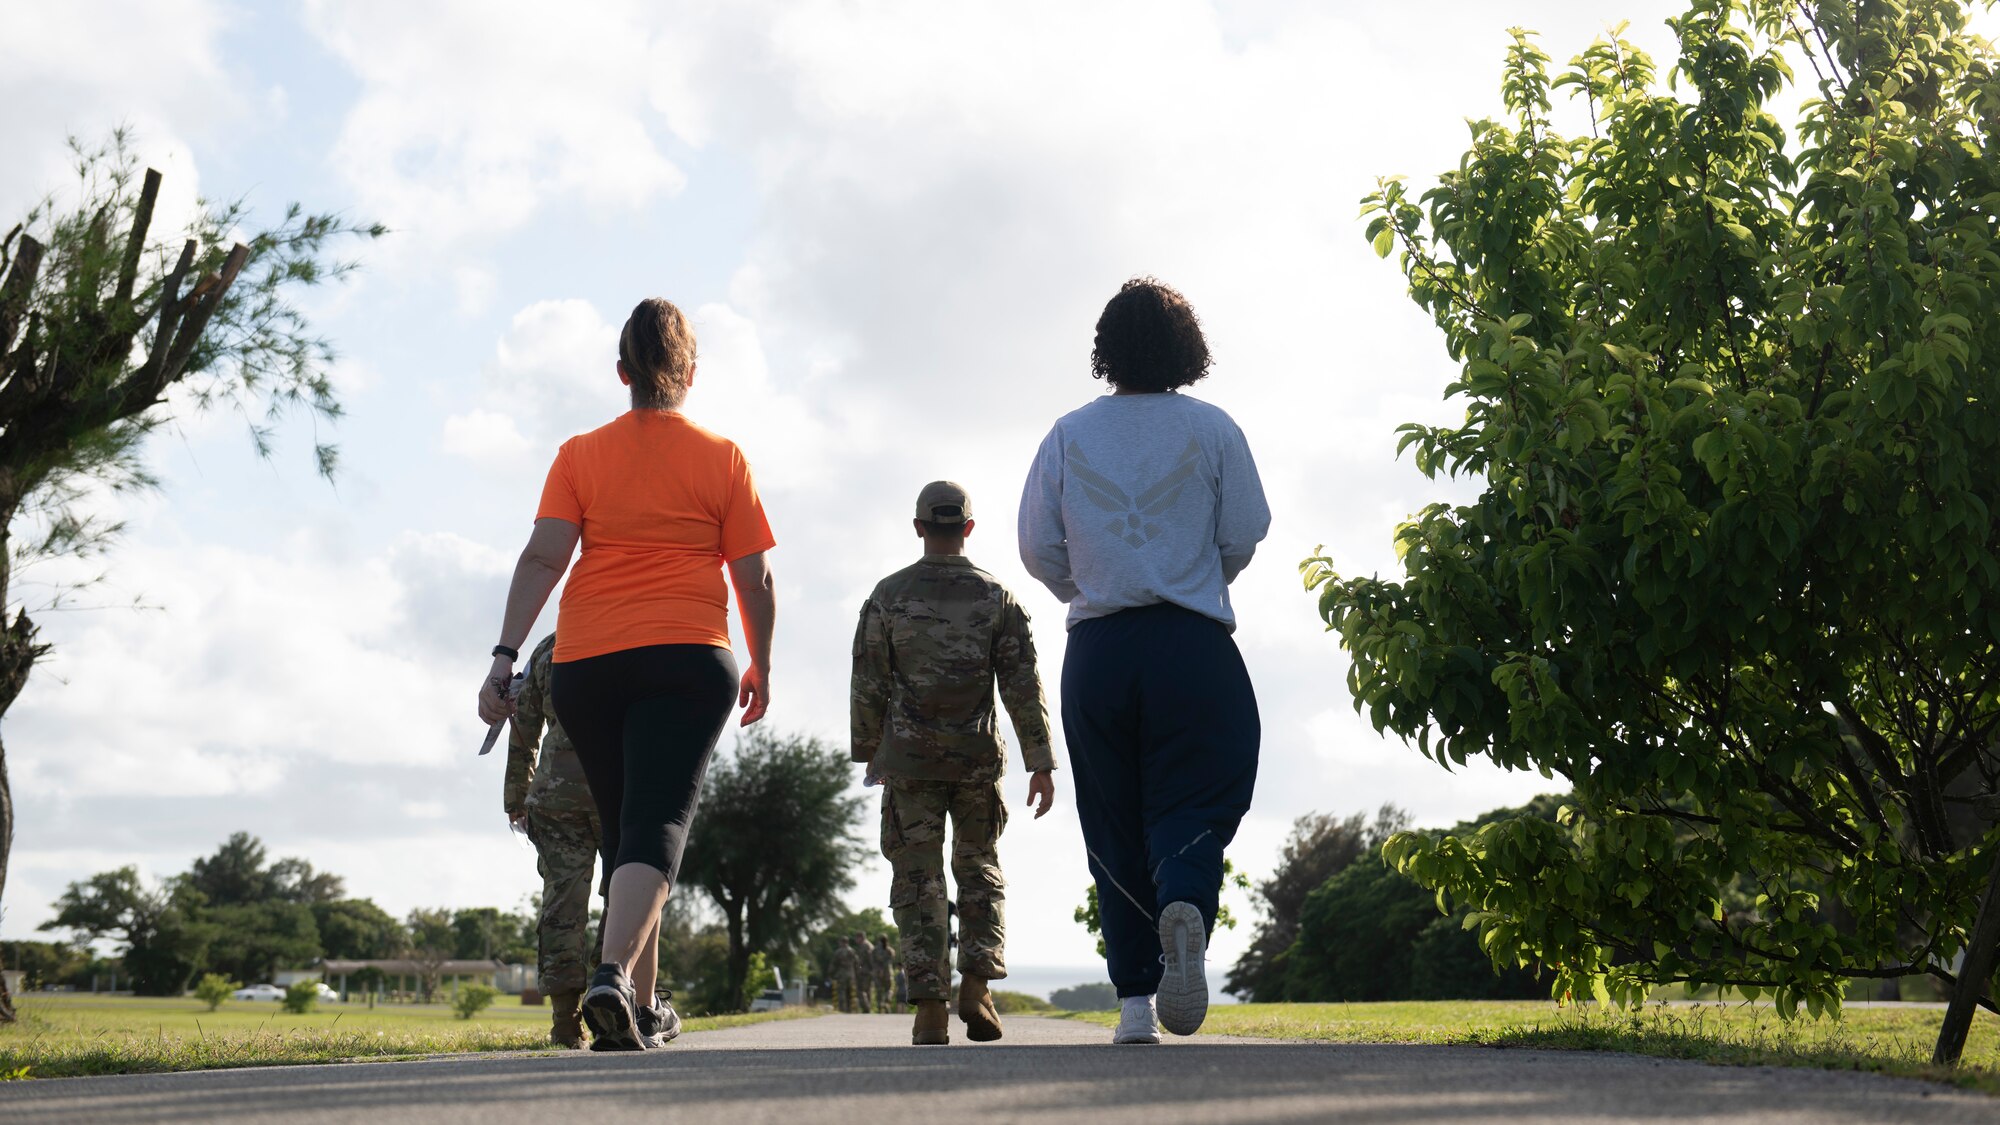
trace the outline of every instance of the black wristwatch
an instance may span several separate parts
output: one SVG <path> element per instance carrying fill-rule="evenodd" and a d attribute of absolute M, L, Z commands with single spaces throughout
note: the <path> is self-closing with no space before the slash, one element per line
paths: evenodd
<path fill-rule="evenodd" d="M 506 656 L 510 661 L 519 662 L 519 650 L 497 643 L 493 648 L 490 656 Z"/>

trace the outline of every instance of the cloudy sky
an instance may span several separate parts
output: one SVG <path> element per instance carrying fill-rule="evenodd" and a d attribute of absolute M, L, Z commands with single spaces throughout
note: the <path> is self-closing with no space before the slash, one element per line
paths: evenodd
<path fill-rule="evenodd" d="M 182 412 L 150 451 L 164 488 L 115 506 L 131 525 L 97 605 L 43 617 L 54 650 L 5 722 L 19 822 L 1 935 L 30 938 L 67 881 L 128 862 L 168 875 L 240 828 L 335 872 L 388 908 L 519 903 L 538 880 L 503 825 L 499 757 L 477 758 L 472 698 L 555 445 L 624 408 L 613 368 L 616 328 L 639 297 L 665 295 L 693 314 L 702 374 L 686 412 L 742 444 L 757 472 L 776 532 L 780 607 L 771 725 L 844 743 L 848 643 L 858 602 L 877 578 L 914 557 L 907 510 L 922 481 L 950 476 L 971 488 L 980 522 L 970 550 L 1030 605 L 1055 707 L 1062 608 L 1020 570 L 1011 533 L 1023 470 L 1052 419 L 1099 393 L 1086 365 L 1095 315 L 1124 278 L 1152 273 L 1183 289 L 1202 314 L 1218 364 L 1195 393 L 1231 411 L 1251 438 L 1276 515 L 1270 539 L 1236 586 L 1241 643 L 1257 683 L 1266 731 L 1256 805 L 1230 852 L 1253 875 L 1267 872 L 1293 817 L 1398 803 L 1424 824 L 1446 823 L 1544 790 L 1540 776 L 1439 769 L 1353 714 L 1341 654 L 1319 625 L 1295 568 L 1320 543 L 1351 573 L 1390 568 L 1393 525 L 1441 491 L 1393 456 L 1397 423 L 1452 415 L 1438 394 L 1451 373 L 1433 330 L 1362 240 L 1356 202 L 1385 173 L 1424 178 L 1457 162 L 1470 118 L 1495 112 L 1507 26 L 1534 26 L 1559 60 L 1581 50 L 1614 18 L 1665 54 L 1664 0 L 1433 0 L 1397 5 L 1243 2 L 517 2 L 0 0 L 0 228 L 65 176 L 64 136 L 97 139 L 122 121 L 167 179 L 169 202 L 242 196 L 266 216 L 293 200 L 391 226 L 351 283 L 311 298 L 316 325 L 338 343 L 344 471 L 332 486 L 312 474 L 308 425 L 287 425 L 269 462 L 253 456 L 243 417 Z M 1016 975 L 1036 990 L 1093 976 L 1091 943 L 1069 919 L 1088 878 L 1068 803 L 1040 823 L 1017 817 L 1003 844 Z M 874 864 L 851 902 L 885 902 L 887 868 Z M 1218 937 L 1216 957 L 1234 959 L 1243 931 Z"/>

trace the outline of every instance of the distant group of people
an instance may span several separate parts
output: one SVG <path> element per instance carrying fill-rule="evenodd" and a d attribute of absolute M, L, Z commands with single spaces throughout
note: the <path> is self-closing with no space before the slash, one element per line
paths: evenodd
<path fill-rule="evenodd" d="M 889 1012 L 892 1004 L 903 1003 L 904 993 L 894 947 L 886 934 L 879 934 L 871 945 L 865 933 L 857 931 L 837 944 L 831 960 L 831 983 L 837 1010 L 847 1013 Z"/>
<path fill-rule="evenodd" d="M 708 759 L 733 709 L 748 726 L 768 711 L 775 600 L 767 553 L 776 545 L 748 464 L 735 444 L 694 424 L 679 411 L 696 378 L 695 337 L 678 307 L 655 298 L 638 305 L 621 331 L 616 374 L 631 389 L 632 411 L 562 445 L 546 480 L 533 531 L 514 573 L 478 712 L 487 723 L 514 718 L 505 808 L 537 844 L 544 881 L 540 982 L 555 1004 L 553 1038 L 602 1050 L 654 1049 L 679 1034 L 679 1016 L 656 980 L 660 914 L 672 890 Z M 1178 392 L 1208 374 L 1210 353 L 1191 305 L 1155 280 L 1134 279 L 1109 301 L 1098 321 L 1090 367 L 1112 390 L 1056 422 L 1034 457 L 1021 499 L 1017 532 L 1023 565 L 1068 607 L 1061 714 L 1090 872 L 1097 886 L 1107 963 L 1123 1008 L 1114 1043 L 1158 1043 L 1160 1030 L 1192 1035 L 1207 1014 L 1205 948 L 1217 911 L 1223 852 L 1250 805 L 1261 738 L 1256 700 L 1237 647 L 1228 588 L 1268 530 L 1270 514 L 1246 440 L 1224 411 Z M 850 754 L 882 788 L 881 835 L 905 981 L 893 1001 L 884 982 L 895 952 L 855 934 L 834 958 L 835 985 L 843 1011 L 914 1007 L 913 1044 L 949 1043 L 950 915 L 959 917 L 956 1008 L 971 1041 L 1003 1036 L 989 982 L 1006 978 L 1003 876 L 996 847 L 1007 821 L 995 686 L 1018 735 L 1036 819 L 1054 806 L 1056 757 L 1027 612 L 1009 590 L 964 554 L 976 524 L 968 490 L 943 479 L 920 489 L 912 522 L 923 556 L 879 582 L 862 605 L 852 650 Z M 528 631 L 566 570 L 559 631 L 532 652 L 518 699 L 507 694 Z M 591 861 L 588 842 L 603 860 L 605 909 L 597 967 L 586 976 Z M 728 640 L 726 571 L 736 592 L 749 664 L 740 670 Z M 956 903 L 945 883 L 947 833 Z"/>

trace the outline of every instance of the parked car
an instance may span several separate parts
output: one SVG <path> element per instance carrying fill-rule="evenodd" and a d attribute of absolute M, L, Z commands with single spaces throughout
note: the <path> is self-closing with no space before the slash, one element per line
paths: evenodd
<path fill-rule="evenodd" d="M 341 998 L 338 992 L 323 982 L 318 984 L 318 999 L 323 1002 L 339 1002 Z"/>
<path fill-rule="evenodd" d="M 237 1000 L 263 1000 L 278 1001 L 284 998 L 286 990 L 267 983 L 254 985 L 236 990 L 230 995 Z"/>

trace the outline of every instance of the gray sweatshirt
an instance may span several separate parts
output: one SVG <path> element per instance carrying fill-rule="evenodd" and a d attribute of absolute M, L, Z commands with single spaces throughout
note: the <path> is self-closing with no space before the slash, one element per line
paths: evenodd
<path fill-rule="evenodd" d="M 1046 437 L 1029 472 L 1019 511 L 1019 548 L 1026 570 L 1070 606 L 1067 624 L 1151 604 L 1172 602 L 1235 628 L 1227 586 L 1248 563 L 1269 528 L 1270 514 L 1247 442 L 1234 421 L 1219 407 L 1170 391 L 1151 395 L 1106 395 L 1062 417 Z"/>

